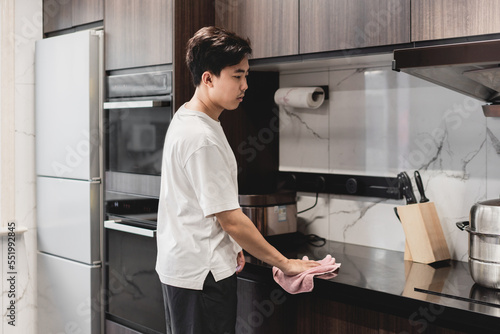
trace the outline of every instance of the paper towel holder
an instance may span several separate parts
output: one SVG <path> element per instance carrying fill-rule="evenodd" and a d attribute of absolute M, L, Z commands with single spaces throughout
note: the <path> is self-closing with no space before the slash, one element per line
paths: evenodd
<path fill-rule="evenodd" d="M 322 89 L 324 93 L 324 100 L 328 100 L 329 98 L 329 86 L 327 85 L 324 85 L 320 86 L 312 86 L 314 87 L 318 87 L 322 88 Z"/>

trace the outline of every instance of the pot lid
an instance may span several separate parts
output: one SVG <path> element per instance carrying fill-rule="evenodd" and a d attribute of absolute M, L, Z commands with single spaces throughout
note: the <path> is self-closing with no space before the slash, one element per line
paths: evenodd
<path fill-rule="evenodd" d="M 500 199 L 489 199 L 491 200 L 487 200 L 476 203 L 480 205 L 491 206 L 500 206 Z"/>
<path fill-rule="evenodd" d="M 470 213 L 470 226 L 471 230 L 479 233 L 500 235 L 500 199 L 492 199 L 479 202 L 472 206 Z"/>

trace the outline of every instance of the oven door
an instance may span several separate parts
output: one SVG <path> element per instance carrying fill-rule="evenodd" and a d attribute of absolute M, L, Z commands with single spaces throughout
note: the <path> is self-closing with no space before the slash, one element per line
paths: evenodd
<path fill-rule="evenodd" d="M 110 220 L 104 222 L 106 240 L 106 289 L 108 298 L 106 308 L 106 321 L 108 327 L 113 324 L 130 329 L 130 334 L 135 332 L 157 334 L 166 332 L 163 300 L 161 283 L 155 270 L 157 250 L 155 232 L 156 224 L 148 224 L 133 220 L 128 221 L 114 216 L 109 216 Z"/>
<path fill-rule="evenodd" d="M 106 136 L 106 190 L 158 197 L 161 171 L 162 153 L 165 136 L 172 117 L 172 109 L 169 101 L 127 101 L 123 102 L 105 102 Z"/>

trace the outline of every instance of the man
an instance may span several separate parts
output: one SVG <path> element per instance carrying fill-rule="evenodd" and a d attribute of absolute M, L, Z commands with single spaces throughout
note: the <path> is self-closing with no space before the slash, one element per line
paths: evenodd
<path fill-rule="evenodd" d="M 234 333 L 236 318 L 236 273 L 242 270 L 245 263 L 241 247 L 268 264 L 278 267 L 287 275 L 294 275 L 318 265 L 318 262 L 287 259 L 265 240 L 252 222 L 241 210 L 238 202 L 237 171 L 236 161 L 218 119 L 223 110 L 235 110 L 241 102 L 248 87 L 246 79 L 249 70 L 248 57 L 251 53 L 250 42 L 220 28 L 206 27 L 199 30 L 188 42 L 186 58 L 196 89 L 193 97 L 176 112 L 167 132 L 163 154 L 161 190 L 159 203 L 157 237 L 158 243 L 158 255 L 156 269 L 162 282 L 166 311 L 167 333 L 181 334 L 202 333 Z"/>

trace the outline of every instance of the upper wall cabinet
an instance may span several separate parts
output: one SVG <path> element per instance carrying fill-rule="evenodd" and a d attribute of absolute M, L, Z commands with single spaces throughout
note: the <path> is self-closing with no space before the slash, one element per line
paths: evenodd
<path fill-rule="evenodd" d="M 43 0 L 43 32 L 48 33 L 73 27 L 103 20 L 103 0 L 67 0 L 63 1 Z"/>
<path fill-rule="evenodd" d="M 103 20 L 103 8 L 104 10 L 103 0 L 72 0 L 72 6 L 73 26 L 75 26 L 97 21 Z"/>
<path fill-rule="evenodd" d="M 410 42 L 410 0 L 307 0 L 300 2 L 300 53 L 305 53 L 348 49 L 404 43 Z"/>
<path fill-rule="evenodd" d="M 412 41 L 417 41 L 441 39 L 477 35 L 496 33 L 500 33 L 500 1 L 496 0 L 411 0 L 411 9 Z"/>
<path fill-rule="evenodd" d="M 124 69 L 172 63 L 173 53 L 173 0 L 105 0 L 105 16 L 104 20 L 105 40 L 105 66 L 106 70 Z"/>
<path fill-rule="evenodd" d="M 254 0 L 250 1 L 234 0 L 215 0 L 215 21 L 216 25 L 224 27 L 236 33 L 241 36 L 250 38 L 253 50 L 252 58 L 262 58 L 298 54 L 298 45 L 299 28 L 298 20 L 299 0 Z"/>

